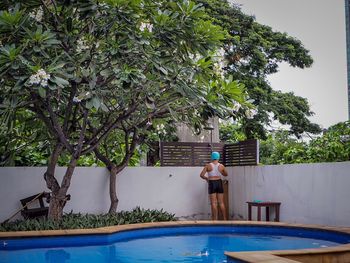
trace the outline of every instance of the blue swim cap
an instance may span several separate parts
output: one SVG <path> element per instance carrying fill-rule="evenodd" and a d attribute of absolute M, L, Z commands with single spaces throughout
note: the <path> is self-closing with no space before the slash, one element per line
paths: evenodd
<path fill-rule="evenodd" d="M 220 158 L 220 154 L 217 152 L 212 152 L 211 155 L 211 160 L 219 160 Z"/>

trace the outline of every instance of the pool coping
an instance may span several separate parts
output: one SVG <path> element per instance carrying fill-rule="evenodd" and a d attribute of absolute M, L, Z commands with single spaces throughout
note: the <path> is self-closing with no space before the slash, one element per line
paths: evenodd
<path fill-rule="evenodd" d="M 258 226 L 292 227 L 299 228 L 331 231 L 350 234 L 350 227 L 339 227 L 304 224 L 296 224 L 280 222 L 248 221 L 219 221 L 197 220 L 195 221 L 181 221 L 159 222 L 122 225 L 89 229 L 78 229 L 56 230 L 27 231 L 5 232 L 0 232 L 0 238 L 40 237 L 45 236 L 61 236 L 80 235 L 103 234 L 111 234 L 124 231 L 149 228 L 160 227 L 186 226 L 207 225 L 235 225 Z M 324 254 L 349 253 L 349 262 L 350 260 L 350 243 L 348 244 L 331 247 L 312 249 L 288 250 L 266 251 L 233 252 L 227 251 L 225 255 L 233 259 L 237 259 L 246 262 L 263 262 L 284 263 L 301 262 L 286 258 L 289 257 L 308 256 Z"/>

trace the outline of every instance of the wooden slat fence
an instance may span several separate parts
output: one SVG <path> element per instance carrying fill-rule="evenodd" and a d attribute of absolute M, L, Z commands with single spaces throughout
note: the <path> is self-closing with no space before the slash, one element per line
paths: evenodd
<path fill-rule="evenodd" d="M 147 156 L 147 161 L 148 165 L 153 165 L 160 159 L 160 166 L 203 166 L 210 161 L 210 155 L 212 151 L 216 151 L 220 153 L 221 157 L 220 161 L 227 166 L 257 165 L 259 161 L 258 142 L 257 140 L 246 140 L 248 141 L 239 142 L 234 144 L 214 143 L 212 145 L 209 143 L 200 143 L 178 142 L 161 142 L 160 144 L 153 147 L 153 152 Z"/>
<path fill-rule="evenodd" d="M 257 165 L 259 162 L 259 144 L 258 140 L 245 140 L 247 141 L 242 141 L 238 143 L 232 144 L 226 144 L 224 148 L 224 162 L 225 166 L 244 166 Z"/>
<path fill-rule="evenodd" d="M 213 143 L 211 148 L 210 144 L 206 143 L 202 143 L 170 142 L 161 143 L 160 154 L 161 152 L 160 158 L 161 166 L 203 166 L 210 161 L 210 155 L 212 150 L 217 151 L 222 155 L 223 155 L 224 144 L 220 143 Z"/>

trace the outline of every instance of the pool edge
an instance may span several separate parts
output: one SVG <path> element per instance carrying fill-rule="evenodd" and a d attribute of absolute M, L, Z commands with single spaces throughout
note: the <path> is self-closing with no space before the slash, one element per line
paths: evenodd
<path fill-rule="evenodd" d="M 49 230 L 35 231 L 0 232 L 0 238 L 40 237 L 45 236 L 61 236 L 80 235 L 103 234 L 110 234 L 130 230 L 160 227 L 185 226 L 208 225 L 236 225 L 259 226 L 273 226 L 292 227 L 308 229 L 332 231 L 337 232 L 350 234 L 350 227 L 339 227 L 304 224 L 296 224 L 280 222 L 246 221 L 216 221 L 198 220 L 196 221 L 179 221 L 163 222 L 145 223 L 124 225 L 105 227 L 90 229 Z M 313 249 L 287 250 L 256 252 L 252 251 L 248 252 L 225 252 L 225 255 L 233 259 L 239 260 L 242 262 L 262 262 L 266 263 L 270 262 L 279 263 L 305 262 L 309 263 L 324 262 L 332 262 L 327 260 L 336 258 L 337 261 L 331 261 L 334 262 L 341 263 L 350 262 L 350 244 L 346 244 L 332 247 Z"/>

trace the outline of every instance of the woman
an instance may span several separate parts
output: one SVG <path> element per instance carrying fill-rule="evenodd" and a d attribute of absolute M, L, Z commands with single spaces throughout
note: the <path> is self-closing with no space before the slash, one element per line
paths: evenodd
<path fill-rule="evenodd" d="M 205 166 L 200 174 L 200 177 L 208 182 L 208 188 L 209 196 L 211 204 L 212 220 L 218 220 L 218 204 L 221 211 L 224 220 L 228 220 L 227 219 L 226 211 L 224 201 L 224 194 L 222 176 L 228 176 L 225 166 L 219 163 L 220 155 L 218 152 L 211 152 L 211 158 L 212 162 L 206 165 Z M 206 175 L 207 172 L 207 177 Z"/>

